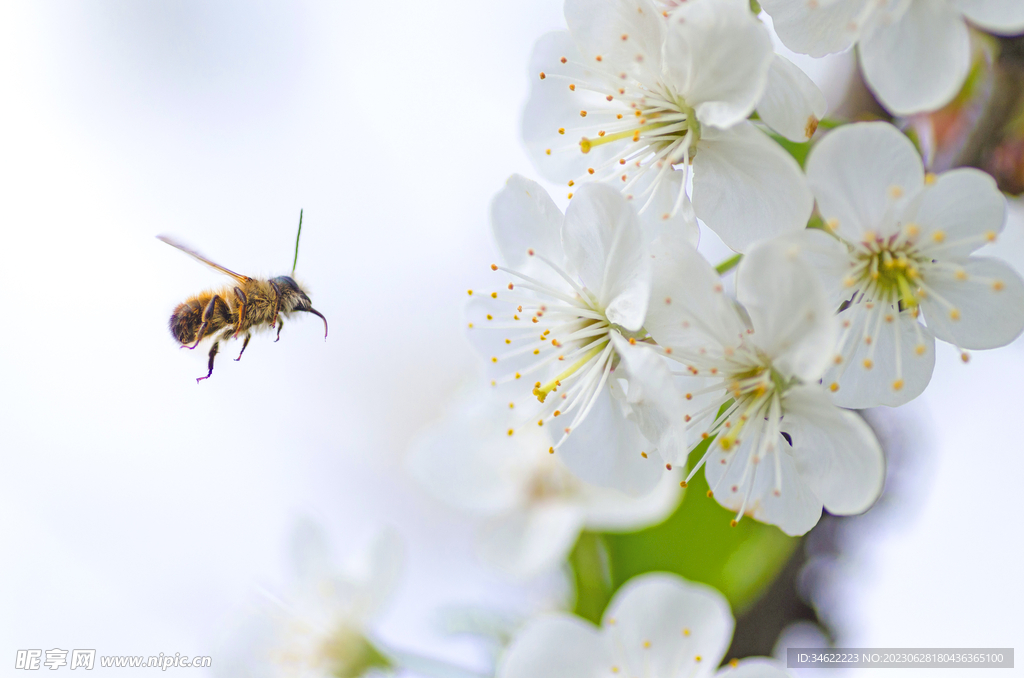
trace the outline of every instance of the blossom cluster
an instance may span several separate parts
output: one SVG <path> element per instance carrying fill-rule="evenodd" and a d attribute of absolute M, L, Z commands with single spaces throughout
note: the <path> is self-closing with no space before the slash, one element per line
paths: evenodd
<path fill-rule="evenodd" d="M 448 418 L 421 439 L 411 456 L 412 472 L 435 496 L 484 518 L 478 549 L 485 560 L 523 578 L 551 571 L 566 560 L 582 531 L 629 532 L 660 522 L 673 512 L 694 474 L 703 473 L 712 498 L 731 512 L 734 526 L 746 516 L 798 536 L 815 527 L 824 511 L 847 516 L 868 510 L 884 489 L 885 457 L 875 434 L 854 409 L 904 405 L 926 390 L 936 361 L 935 339 L 954 345 L 966 363 L 969 351 L 1004 346 L 1024 332 L 1024 281 L 1007 263 L 975 253 L 998 237 L 1004 226 L 1006 202 L 990 175 L 968 167 L 932 174 L 909 136 L 888 121 L 826 122 L 826 99 L 810 77 L 775 51 L 762 7 L 782 42 L 793 51 L 820 56 L 856 46 L 866 83 L 881 104 L 897 115 L 933 110 L 949 101 L 963 85 L 969 65 L 969 25 L 998 34 L 1024 31 L 1024 4 L 1018 0 L 749 0 L 565 0 L 566 30 L 541 36 L 530 59 L 531 92 L 523 113 L 523 139 L 539 176 L 566 192 L 555 198 L 535 180 L 514 174 L 491 202 L 491 224 L 498 255 L 485 284 L 468 289 L 467 336 L 483 358 L 484 379 L 455 403 Z M 523 626 L 495 668 L 500 678 L 614 674 L 672 676 L 714 675 L 726 651 L 734 624 L 726 599 L 714 589 L 663 573 L 648 573 L 619 588 L 598 627 L 567 614 L 546 615 Z M 358 675 L 349 666 L 385 669 L 397 662 L 366 640 L 362 616 L 339 633 L 325 631 L 317 646 L 348 658 L 332 675 Z M 732 662 L 715 675 L 775 676 L 785 671 L 767 659 Z M 697 248 L 708 229 L 736 254 L 715 266 Z M 805 158 L 785 149 L 810 146 Z"/>

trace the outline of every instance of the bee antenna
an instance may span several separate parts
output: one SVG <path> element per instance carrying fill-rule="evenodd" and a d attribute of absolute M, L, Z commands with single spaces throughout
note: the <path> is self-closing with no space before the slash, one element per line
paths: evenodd
<path fill-rule="evenodd" d="M 297 263 L 297 259 L 299 246 L 299 240 L 301 236 L 301 231 L 303 215 L 303 211 L 304 210 L 300 209 L 300 217 L 298 226 L 298 230 L 296 238 L 295 252 L 293 261 L 292 276 L 294 276 Z"/>

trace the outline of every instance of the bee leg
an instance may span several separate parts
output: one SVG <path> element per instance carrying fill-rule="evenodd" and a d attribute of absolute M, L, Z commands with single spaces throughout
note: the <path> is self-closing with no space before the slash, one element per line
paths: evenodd
<path fill-rule="evenodd" d="M 275 293 L 274 306 L 272 316 L 271 328 L 275 327 L 276 323 L 280 320 L 279 316 L 281 293 L 279 285 L 271 279 L 270 283 Z"/>
<path fill-rule="evenodd" d="M 219 350 L 219 339 L 213 344 L 209 353 L 208 374 L 202 377 L 196 379 L 197 383 L 209 378 L 212 374 L 215 358 Z"/>
<path fill-rule="evenodd" d="M 251 333 L 247 332 L 244 338 L 243 345 L 238 357 L 234 359 L 236 362 L 240 360 L 251 338 Z"/>
<path fill-rule="evenodd" d="M 235 286 L 233 291 L 239 303 L 237 314 L 238 318 L 238 321 L 234 335 L 236 339 L 241 328 L 245 323 L 245 317 L 247 301 L 247 297 L 240 287 Z"/>
<path fill-rule="evenodd" d="M 277 316 L 276 321 L 278 323 L 277 328 L 277 333 L 276 337 L 274 341 L 275 343 L 279 341 L 281 332 L 283 328 L 283 319 L 279 316 Z"/>
<path fill-rule="evenodd" d="M 217 295 L 213 295 L 203 311 L 201 324 L 197 332 L 195 342 L 187 348 L 191 349 L 195 349 L 205 336 L 206 331 L 212 318 L 218 309 L 218 301 L 221 306 L 226 306 L 225 302 Z"/>

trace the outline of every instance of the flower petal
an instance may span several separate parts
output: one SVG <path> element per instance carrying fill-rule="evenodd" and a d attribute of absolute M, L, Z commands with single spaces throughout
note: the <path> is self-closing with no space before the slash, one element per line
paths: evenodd
<path fill-rule="evenodd" d="M 724 3 L 713 0 L 692 0 L 677 6 L 670 16 L 665 41 L 665 69 L 668 82 L 695 112 L 701 124 L 725 128 L 733 126 L 748 117 L 761 97 L 767 83 L 767 74 L 774 55 L 768 30 L 740 3 Z"/>
<path fill-rule="evenodd" d="M 514 511 L 487 523 L 478 541 L 478 548 L 482 559 L 488 563 L 518 577 L 528 578 L 556 569 L 568 555 L 584 525 L 584 510 L 580 505 L 566 501 L 550 501 L 534 504 L 527 510 Z"/>
<path fill-rule="evenodd" d="M 666 518 L 678 507 L 683 491 L 679 484 L 679 474 L 664 473 L 653 491 L 642 497 L 637 498 L 629 497 L 616 490 L 601 488 L 585 485 L 581 498 L 586 514 L 586 529 L 604 532 L 630 532 L 662 522 Z"/>
<path fill-rule="evenodd" d="M 757 106 L 758 115 L 772 129 L 792 141 L 800 143 L 810 139 L 827 110 L 827 103 L 824 95 L 814 82 L 798 67 L 783 56 L 775 54 L 768 76 L 768 82 L 763 96 Z"/>
<path fill-rule="evenodd" d="M 735 625 L 727 601 L 721 593 L 707 585 L 689 582 L 677 576 L 665 573 L 652 573 L 635 577 L 622 586 L 612 599 L 605 614 L 603 627 L 606 643 L 619 649 L 627 675 L 674 676 L 689 676 L 705 673 L 699 669 L 717 667 L 729 645 Z M 583 676 L 583 672 L 571 672 L 564 675 Z"/>
<path fill-rule="evenodd" d="M 933 291 L 920 300 L 926 321 L 936 337 L 965 349 L 986 349 L 1004 346 L 1019 336 L 1024 328 L 1024 282 L 1011 266 L 995 258 L 972 256 L 959 265 L 938 271 L 929 271 L 927 285 Z"/>
<path fill-rule="evenodd" d="M 866 83 L 888 110 L 899 115 L 936 110 L 951 100 L 963 85 L 970 67 L 970 43 L 967 27 L 958 11 L 948 2 L 928 2 L 914 1 L 895 24 L 879 27 L 862 38 L 859 45 L 860 60 Z"/>
<path fill-rule="evenodd" d="M 862 26 L 856 21 L 864 12 L 865 5 L 875 0 L 848 0 L 811 3 L 804 0 L 761 0 L 761 6 L 772 18 L 774 29 L 785 46 L 795 52 L 817 57 L 846 50 L 857 40 Z"/>
<path fill-rule="evenodd" d="M 880 495 L 885 480 L 885 460 L 880 446 L 871 428 L 857 415 L 832 405 L 823 390 L 815 385 L 791 388 L 785 395 L 783 428 L 792 438 L 793 454 L 798 472 L 831 513 L 839 515 L 857 514 L 866 511 Z"/>
<path fill-rule="evenodd" d="M 775 441 L 765 441 L 766 446 L 774 444 L 774 451 L 768 451 L 764 457 L 755 462 L 752 458 L 761 439 L 753 430 L 741 442 L 738 449 L 727 453 L 717 446 L 709 457 L 705 467 L 705 476 L 717 502 L 724 507 L 734 511 L 744 510 L 744 514 L 762 522 L 775 525 L 788 535 L 795 536 L 804 534 L 816 525 L 821 516 L 822 502 L 798 471 L 787 441 L 780 435 Z"/>
<path fill-rule="evenodd" d="M 986 173 L 972 168 L 959 168 L 939 175 L 933 184 L 924 187 L 917 212 L 913 219 L 921 228 L 921 250 L 939 261 L 965 257 L 987 243 L 989 239 L 1002 231 L 1005 223 L 1006 201 L 992 177 Z"/>
<path fill-rule="evenodd" d="M 742 252 L 756 241 L 804 229 L 813 209 L 813 197 L 803 173 L 796 161 L 777 144 L 749 123 L 745 122 L 725 131 L 704 127 L 693 162 L 693 202 L 696 215 L 732 249 Z"/>
<path fill-rule="evenodd" d="M 627 375 L 628 388 L 626 392 L 627 417 L 635 422 L 645 437 L 655 445 L 661 457 L 671 463 L 685 462 L 687 452 L 686 435 L 682 419 L 684 404 L 683 396 L 675 386 L 674 378 L 664 358 L 649 346 L 632 345 L 618 333 L 612 333 L 611 338 L 616 351 L 621 360 L 620 367 Z"/>
<path fill-rule="evenodd" d="M 492 515 L 510 511 L 522 504 L 533 472 L 538 464 L 531 461 L 535 454 L 542 453 L 551 444 L 540 427 L 527 427 L 510 437 L 505 432 L 515 424 L 515 410 L 509 410 L 507 402 L 499 402 L 492 391 L 481 389 L 471 391 L 457 401 L 449 414 L 415 443 L 410 454 L 409 463 L 413 475 L 433 496 L 455 507 L 483 515 Z"/>
<path fill-rule="evenodd" d="M 614 400 L 608 388 L 598 395 L 593 408 L 583 423 L 571 433 L 557 452 L 568 468 L 580 479 L 601 487 L 615 488 L 631 496 L 638 497 L 647 494 L 658 484 L 665 470 L 651 443 L 643 436 L 636 424 L 628 420 L 621 407 Z"/>
<path fill-rule="evenodd" d="M 560 288 L 566 286 L 551 269 L 527 252 L 533 250 L 560 264 L 564 258 L 560 239 L 563 216 L 545 189 L 536 182 L 515 173 L 508 180 L 504 188 L 496 194 L 491 203 L 491 220 L 492 232 L 504 262 L 510 268 L 543 280 L 557 280 Z"/>
<path fill-rule="evenodd" d="M 840 322 L 850 321 L 850 341 L 857 346 L 840 364 L 833 364 L 823 378 L 823 383 L 830 388 L 835 384 L 836 390 L 832 395 L 833 403 L 842 407 L 861 409 L 883 405 L 894 407 L 904 404 L 920 395 L 930 381 L 935 361 L 934 338 L 929 328 L 921 326 L 910 311 L 897 312 L 892 306 L 884 305 L 869 311 L 859 302 L 838 315 Z M 869 345 L 863 338 L 869 334 L 872 340 Z M 893 317 L 893 322 L 886 322 L 885 317 Z M 897 354 L 900 358 L 897 370 Z"/>
<path fill-rule="evenodd" d="M 1017 35 L 1024 31 L 1024 4 L 1016 0 L 953 0 L 953 4 L 973 23 L 987 31 L 1001 35 Z"/>
<path fill-rule="evenodd" d="M 902 213 L 902 206 L 924 186 L 924 172 L 921 160 L 912 143 L 892 125 L 877 122 L 845 125 L 827 134 L 811 151 L 806 166 L 808 179 L 823 219 L 845 239 L 859 243 L 870 230 L 880 236 L 894 235 L 897 224 L 896 216 Z"/>
<path fill-rule="evenodd" d="M 570 615 L 558 614 L 541 617 L 529 623 L 518 633 L 501 658 L 496 674 L 497 678 L 564 678 L 568 676 L 588 677 L 602 675 L 607 672 L 613 661 L 606 643 L 597 629 L 589 623 Z"/>
<path fill-rule="evenodd" d="M 677 235 L 666 234 L 652 245 L 653 258 L 652 301 L 649 306 L 645 327 L 660 346 L 684 354 L 704 351 L 716 355 L 721 354 L 723 347 L 737 346 L 746 328 L 732 300 L 725 294 L 721 279 L 715 270 L 694 247 Z"/>
<path fill-rule="evenodd" d="M 628 201 L 612 188 L 601 184 L 589 184 L 580 188 L 567 210 L 562 230 L 562 240 L 568 262 L 572 265 L 589 291 L 595 294 L 609 321 L 631 331 L 639 330 L 643 325 L 649 299 L 651 271 L 637 215 Z"/>
<path fill-rule="evenodd" d="M 750 339 L 772 359 L 773 367 L 786 376 L 795 376 L 807 381 L 816 381 L 828 366 L 838 334 L 834 313 L 815 272 L 801 260 L 799 250 L 782 240 L 762 242 L 749 252 L 740 263 L 737 273 L 737 297 L 750 316 L 754 332 Z"/>
<path fill-rule="evenodd" d="M 588 166 L 601 165 L 613 157 L 616 150 L 614 144 L 599 146 L 584 154 L 577 143 L 593 127 L 593 118 L 580 117 L 581 110 L 592 110 L 606 102 L 587 83 L 603 83 L 607 77 L 605 73 L 582 66 L 583 60 L 568 30 L 546 33 L 538 41 L 531 56 L 530 77 L 531 84 L 530 96 L 523 111 L 522 128 L 525 146 L 538 172 L 546 179 L 554 183 L 563 184 L 586 173 Z M 538 77 L 543 71 L 545 78 Z"/>
<path fill-rule="evenodd" d="M 664 22 L 657 9 L 650 0 L 565 0 L 564 13 L 567 25 L 586 63 L 600 63 L 609 69 L 628 72 L 645 85 L 653 83 L 645 74 L 660 75 Z"/>
<path fill-rule="evenodd" d="M 740 660 L 735 666 L 725 666 L 715 674 L 715 678 L 789 678 L 791 674 L 786 669 L 785 665 L 778 661 L 766 658 L 757 657 Z"/>

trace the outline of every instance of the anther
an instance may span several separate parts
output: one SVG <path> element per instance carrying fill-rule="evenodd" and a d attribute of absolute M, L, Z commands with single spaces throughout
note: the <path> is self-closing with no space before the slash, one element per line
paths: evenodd
<path fill-rule="evenodd" d="M 573 195 L 573 193 L 571 192 L 567 194 L 568 199 L 572 199 Z"/>
<path fill-rule="evenodd" d="M 709 498 L 713 498 L 714 494 L 713 490 L 711 490 L 709 489 L 706 494 L 707 497 Z"/>
<path fill-rule="evenodd" d="M 936 231 L 932 234 L 932 238 L 935 242 L 940 243 L 945 240 L 945 235 L 944 231 L 938 230 L 940 231 Z"/>
<path fill-rule="evenodd" d="M 512 428 L 508 429 L 507 434 L 508 436 L 512 436 L 514 432 L 514 429 L 510 429 Z"/>
<path fill-rule="evenodd" d="M 601 55 L 598 55 L 595 57 L 596 61 L 600 62 L 603 60 Z"/>
<path fill-rule="evenodd" d="M 548 449 L 549 454 L 554 454 L 554 449 L 553 447 L 549 447 L 549 451 Z"/>
<path fill-rule="evenodd" d="M 492 299 L 496 299 L 497 298 L 497 294 L 498 293 L 494 292 L 490 295 Z"/>
<path fill-rule="evenodd" d="M 541 80 L 545 79 L 546 78 L 546 74 L 544 72 L 540 72 L 539 76 Z"/>
<path fill-rule="evenodd" d="M 583 110 L 580 111 L 580 116 L 582 117 L 586 117 L 587 115 L 587 111 Z"/>
<path fill-rule="evenodd" d="M 498 270 L 498 266 L 495 264 L 491 264 L 491 266 L 490 266 L 492 271 L 496 271 Z"/>
<path fill-rule="evenodd" d="M 571 91 L 575 91 L 576 87 L 575 84 L 569 84 L 569 88 Z"/>
<path fill-rule="evenodd" d="M 560 58 L 560 62 L 563 64 L 567 63 L 567 58 L 563 56 L 563 57 Z"/>
<path fill-rule="evenodd" d="M 923 344 L 918 344 L 915 348 L 915 352 L 918 356 L 923 355 L 926 351 L 926 346 Z"/>
<path fill-rule="evenodd" d="M 593 168 L 588 168 L 588 173 L 592 175 L 595 173 L 595 169 Z"/>
<path fill-rule="evenodd" d="M 926 185 L 934 185 L 937 179 L 935 174 L 930 172 L 925 174 L 924 181 Z"/>
<path fill-rule="evenodd" d="M 829 388 L 831 392 L 835 392 L 839 390 L 839 384 L 836 382 L 832 382 L 829 387 Z"/>
<path fill-rule="evenodd" d="M 904 380 L 900 379 L 898 379 L 893 382 L 892 386 L 894 390 L 898 391 L 902 389 L 904 385 Z"/>
<path fill-rule="evenodd" d="M 565 129 L 566 128 L 562 127 L 558 129 L 558 133 L 564 135 L 565 133 Z"/>
<path fill-rule="evenodd" d="M 950 310 L 950 319 L 954 321 L 958 321 L 960 319 L 961 315 L 958 309 L 954 308 Z"/>
<path fill-rule="evenodd" d="M 993 231 L 990 230 L 985 233 L 985 238 L 987 242 L 992 242 L 996 240 L 997 234 Z"/>
<path fill-rule="evenodd" d="M 551 155 L 551 149 L 549 148 L 545 150 L 546 155 Z"/>
<path fill-rule="evenodd" d="M 970 356 L 966 351 L 961 353 L 961 358 L 962 362 L 967 363 L 968 363 L 970 359 Z"/>
<path fill-rule="evenodd" d="M 604 130 L 600 130 L 598 133 L 599 138 L 600 137 L 604 137 L 606 133 Z"/>
<path fill-rule="evenodd" d="M 865 358 L 863 362 L 863 365 L 865 369 L 872 369 L 873 365 L 873 361 L 870 359 Z"/>
<path fill-rule="evenodd" d="M 473 291 L 474 290 L 470 289 L 468 290 L 467 291 L 468 295 L 471 296 L 473 295 Z"/>
<path fill-rule="evenodd" d="M 645 451 L 641 451 L 641 456 L 646 459 L 648 456 L 646 452 Z"/>

